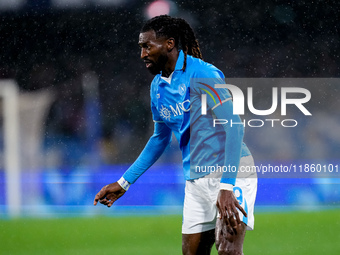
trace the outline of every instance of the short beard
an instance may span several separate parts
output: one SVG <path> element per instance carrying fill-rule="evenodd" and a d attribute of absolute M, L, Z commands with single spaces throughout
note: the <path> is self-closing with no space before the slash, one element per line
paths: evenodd
<path fill-rule="evenodd" d="M 156 75 L 161 73 L 161 72 L 168 60 L 168 56 L 164 55 L 160 55 L 162 56 L 159 56 L 157 63 L 153 63 L 155 64 L 151 66 L 152 67 L 148 69 L 152 75 Z"/>

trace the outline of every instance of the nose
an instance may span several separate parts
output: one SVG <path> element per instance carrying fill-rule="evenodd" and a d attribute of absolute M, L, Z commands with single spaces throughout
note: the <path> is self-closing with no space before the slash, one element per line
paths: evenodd
<path fill-rule="evenodd" d="M 148 56 L 147 52 L 145 48 L 141 48 L 141 59 L 143 59 L 147 56 Z"/>

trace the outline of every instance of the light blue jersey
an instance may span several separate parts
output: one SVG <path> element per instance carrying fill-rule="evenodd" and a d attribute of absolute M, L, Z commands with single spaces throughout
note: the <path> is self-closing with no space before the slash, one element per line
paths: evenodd
<path fill-rule="evenodd" d="M 239 116 L 232 113 L 233 106 L 230 94 L 227 89 L 214 89 L 215 84 L 224 83 L 224 76 L 222 72 L 212 65 L 191 56 L 187 55 L 187 65 L 185 71 L 182 70 L 184 59 L 184 53 L 180 51 L 174 71 L 168 79 L 157 74 L 151 84 L 151 107 L 155 126 L 154 133 L 149 140 L 141 154 L 128 170 L 124 173 L 123 178 L 132 184 L 160 157 L 171 140 L 172 131 L 175 134 L 182 152 L 184 175 L 186 180 L 196 179 L 204 176 L 220 167 L 233 167 L 234 171 L 223 171 L 221 182 L 235 185 L 236 177 L 241 157 L 250 155 L 248 148 L 242 141 L 244 129 Z M 213 119 L 226 119 L 238 124 L 232 126 L 224 125 L 213 126 Z M 202 116 L 201 107 L 202 93 L 207 97 L 207 114 Z"/>
<path fill-rule="evenodd" d="M 157 123 L 164 123 L 175 134 L 182 152 L 184 175 L 186 180 L 194 179 L 202 177 L 210 173 L 206 168 L 210 166 L 219 166 L 230 165 L 234 166 L 238 169 L 239 162 L 241 157 L 250 155 L 248 148 L 242 141 L 243 137 L 243 125 L 235 125 L 234 129 L 229 127 L 220 125 L 213 127 L 213 119 L 233 119 L 234 123 L 241 123 L 239 116 L 232 115 L 232 104 L 231 97 L 227 89 L 214 89 L 215 84 L 225 83 L 223 73 L 212 65 L 201 60 L 188 55 L 186 69 L 182 71 L 184 60 L 184 54 L 181 50 L 174 71 L 168 79 L 161 77 L 161 74 L 156 75 L 151 84 L 151 107 L 153 116 L 153 120 Z M 221 182 L 235 184 L 236 173 L 224 173 Z M 202 115 L 201 110 L 201 94 L 207 94 L 207 115 Z"/>

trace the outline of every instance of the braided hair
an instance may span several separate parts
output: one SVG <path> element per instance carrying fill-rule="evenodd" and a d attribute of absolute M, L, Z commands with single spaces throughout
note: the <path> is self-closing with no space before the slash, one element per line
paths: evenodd
<path fill-rule="evenodd" d="M 174 18 L 167 15 L 161 15 L 153 18 L 147 21 L 141 29 L 141 33 L 149 31 L 154 30 L 156 34 L 156 38 L 165 37 L 169 38 L 171 37 L 175 39 L 175 46 L 182 49 L 184 53 L 184 64 L 182 70 L 184 71 L 186 67 L 187 59 L 188 54 L 196 58 L 203 59 L 199 46 L 198 40 L 197 40 L 193 30 L 190 26 L 184 19 L 180 18 Z"/>

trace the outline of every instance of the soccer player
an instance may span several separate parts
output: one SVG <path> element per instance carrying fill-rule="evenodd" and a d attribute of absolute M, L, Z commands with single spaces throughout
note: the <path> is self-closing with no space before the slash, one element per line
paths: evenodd
<path fill-rule="evenodd" d="M 183 19 L 162 15 L 147 21 L 142 28 L 139 37 L 139 45 L 141 49 L 141 58 L 150 72 L 155 75 L 151 85 L 151 107 L 154 123 L 154 133 L 137 159 L 118 181 L 105 186 L 95 195 L 94 206 L 99 202 L 109 207 L 127 191 L 130 185 L 134 183 L 161 155 L 170 142 L 173 131 L 178 141 L 182 154 L 184 174 L 186 181 L 182 231 L 182 254 L 210 254 L 214 241 L 219 254 L 243 254 L 243 245 L 246 229 L 252 229 L 254 222 L 253 212 L 257 186 L 257 177 L 251 174 L 240 176 L 240 169 L 245 166 L 254 164 L 251 154 L 247 147 L 243 142 L 244 127 L 238 115 L 233 115 L 233 104 L 228 90 L 224 88 L 216 88 L 214 84 L 225 84 L 225 78 L 222 72 L 212 65 L 203 61 L 198 42 L 190 25 Z M 231 124 L 213 125 L 215 119 L 229 120 Z"/>

